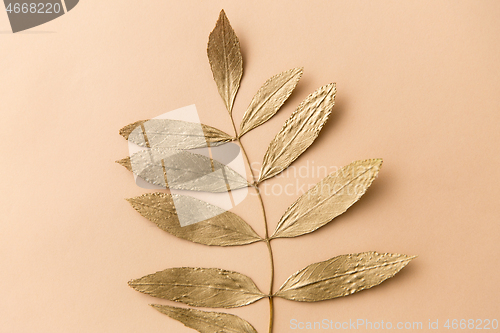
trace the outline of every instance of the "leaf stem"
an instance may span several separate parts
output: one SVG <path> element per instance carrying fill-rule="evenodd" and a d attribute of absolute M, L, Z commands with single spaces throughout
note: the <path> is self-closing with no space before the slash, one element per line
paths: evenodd
<path fill-rule="evenodd" d="M 274 312 L 273 294 L 274 272 L 274 261 L 272 249 L 270 242 L 270 239 L 269 239 L 266 234 L 266 242 L 269 254 L 270 259 L 271 271 L 271 275 L 269 293 L 269 297 L 268 295 L 269 300 L 270 312 L 269 329 L 269 333 L 272 333 L 273 328 Z"/>
<path fill-rule="evenodd" d="M 269 238 L 268 224 L 263 200 L 259 187 L 258 188 L 259 182 L 255 178 L 251 165 L 250 161 L 238 134 L 237 131 L 232 114 L 231 112 L 230 116 L 232 125 L 234 130 L 234 134 L 249 168 L 250 172 L 252 178 L 253 186 L 256 192 L 260 203 L 263 216 L 264 225 L 265 229 L 265 240 L 268 250 L 270 261 L 271 274 L 269 292 L 269 305 L 270 309 L 269 322 L 269 333 L 272 333 L 273 329 L 274 315 L 273 291 L 274 277 L 274 260 L 272 248 L 270 242 L 272 238 Z"/>

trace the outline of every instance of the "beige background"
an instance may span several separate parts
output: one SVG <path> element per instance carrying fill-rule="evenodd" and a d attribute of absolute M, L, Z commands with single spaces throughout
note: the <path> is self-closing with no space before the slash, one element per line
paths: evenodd
<path fill-rule="evenodd" d="M 308 264 L 342 254 L 374 250 L 420 255 L 400 275 L 373 289 L 346 298 L 312 304 L 276 300 L 276 333 L 289 332 L 290 319 L 302 321 L 365 319 L 372 321 L 419 321 L 455 319 L 499 319 L 499 187 L 500 61 L 500 1 L 240 1 L 165 1 L 83 0 L 70 14 L 24 33 L 12 35 L 5 12 L 0 11 L 0 169 L 2 189 L 0 196 L 0 332 L 189 332 L 193 331 L 147 307 L 150 302 L 169 304 L 135 292 L 127 286 L 127 280 L 170 267 L 187 266 L 221 267 L 250 275 L 261 289 L 267 289 L 269 276 L 267 253 L 263 243 L 237 248 L 214 248 L 183 241 L 163 232 L 137 214 L 124 199 L 146 192 L 135 185 L 129 172 L 113 162 L 127 155 L 127 143 L 117 134 L 120 127 L 136 120 L 147 119 L 188 104 L 196 104 L 203 122 L 230 132 L 231 126 L 215 86 L 206 56 L 206 41 L 221 8 L 225 9 L 240 39 L 244 58 L 244 75 L 234 111 L 238 123 L 253 94 L 268 77 L 290 68 L 303 65 L 306 71 L 296 91 L 276 117 L 244 138 L 251 159 L 260 163 L 268 143 L 297 104 L 316 88 L 332 81 L 337 82 L 337 103 L 332 117 L 316 143 L 293 165 L 297 166 L 342 166 L 358 159 L 384 157 L 384 165 L 379 177 L 363 199 L 345 214 L 313 235 L 275 242 L 276 288 L 291 274 Z M 229 310 L 251 322 L 260 333 L 267 330 L 268 305 L 265 300 L 247 307 Z M 271 228 L 297 195 L 265 196 Z M 235 210 L 260 233 L 264 232 L 256 198 L 250 197 Z M 297 182 L 292 176 L 269 180 L 270 185 Z M 298 179 L 299 184 L 315 184 L 321 177 L 313 176 Z"/>

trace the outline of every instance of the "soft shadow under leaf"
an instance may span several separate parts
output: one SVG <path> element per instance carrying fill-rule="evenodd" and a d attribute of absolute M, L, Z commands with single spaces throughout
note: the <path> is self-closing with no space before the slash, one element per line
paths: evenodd
<path fill-rule="evenodd" d="M 248 305 L 257 301 L 265 297 L 250 278 L 240 273 L 214 268 L 199 268 L 184 267 L 180 268 L 171 268 L 130 281 L 129 285 L 136 290 L 152 296 L 165 299 L 184 303 L 192 306 L 218 308 L 230 308 Z"/>
<path fill-rule="evenodd" d="M 131 205 L 143 216 L 154 223 L 161 229 L 177 237 L 197 243 L 206 245 L 225 246 L 232 246 L 249 244 L 263 240 L 242 218 L 237 215 L 191 197 L 162 193 L 150 193 L 134 198 L 128 199 Z M 177 212 L 175 207 L 182 204 L 193 214 L 189 216 L 185 226 L 181 226 Z M 204 219 L 204 217 L 213 215 L 217 215 Z M 173 197 L 176 197 L 175 204 Z"/>
<path fill-rule="evenodd" d="M 306 98 L 297 108 L 286 122 L 280 131 L 271 142 L 264 157 L 260 175 L 259 182 L 270 178 L 278 174 L 284 170 L 294 161 L 312 144 L 327 121 L 333 107 L 336 91 L 335 83 L 331 83 L 320 88 Z"/>
<path fill-rule="evenodd" d="M 152 304 L 151 306 L 160 312 L 182 323 L 187 327 L 194 329 L 202 333 L 258 333 L 253 326 L 245 320 L 235 315 L 217 312 L 209 312 L 192 309 L 181 308 L 164 305 Z"/>
<path fill-rule="evenodd" d="M 223 100 L 227 109 L 231 114 L 235 97 L 239 87 L 243 71 L 243 65 L 239 41 L 224 11 L 225 10 L 221 10 L 216 26 L 210 34 L 208 43 L 207 52 L 214 79 L 217 85 L 219 93 Z"/>
<path fill-rule="evenodd" d="M 289 300 L 305 302 L 313 302 L 331 299 L 338 297 L 345 296 L 373 287 L 392 277 L 408 264 L 414 257 L 401 254 L 390 254 L 388 253 L 380 254 L 376 252 L 363 252 L 365 253 L 351 254 L 338 256 L 328 260 L 310 265 L 294 274 L 282 285 L 280 289 L 275 295 Z"/>
<path fill-rule="evenodd" d="M 369 159 L 371 160 L 356 161 L 344 167 L 338 171 L 328 176 L 300 197 L 289 207 L 281 218 L 277 226 L 275 233 L 271 238 L 283 238 L 300 236 L 314 231 L 328 223 L 333 219 L 343 213 L 358 200 L 366 191 L 378 174 L 382 163 L 382 159 Z"/>
<path fill-rule="evenodd" d="M 244 134 L 265 122 L 275 115 L 292 93 L 301 77 L 303 72 L 303 68 L 293 68 L 293 69 L 283 72 L 272 77 L 264 83 L 253 98 L 243 117 L 240 127 L 240 136 L 244 135 Z"/>

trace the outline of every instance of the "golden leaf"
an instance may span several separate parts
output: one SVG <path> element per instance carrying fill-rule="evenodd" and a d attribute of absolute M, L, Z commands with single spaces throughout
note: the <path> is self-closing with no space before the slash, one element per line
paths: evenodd
<path fill-rule="evenodd" d="M 366 191 L 378 174 L 382 163 L 382 159 L 369 159 L 371 160 L 356 161 L 344 167 L 335 173 L 329 175 L 302 196 L 289 207 L 281 218 L 277 226 L 275 233 L 271 238 L 283 238 L 300 236 L 314 231 L 328 223 L 334 218 L 342 214 L 360 198 Z"/>
<path fill-rule="evenodd" d="M 237 215 L 191 197 L 161 193 L 149 193 L 135 198 L 127 199 L 132 206 L 144 217 L 153 222 L 161 229 L 179 238 L 206 245 L 231 246 L 250 244 L 255 242 L 262 241 L 262 238 L 242 219 Z M 189 220 L 184 222 L 185 226 L 181 226 L 176 209 L 179 205 L 183 205 L 190 214 L 185 217 Z M 184 211 L 182 206 L 178 211 Z M 174 203 L 174 196 L 176 199 Z"/>
<path fill-rule="evenodd" d="M 243 117 L 240 127 L 240 136 L 241 136 L 256 127 L 262 124 L 274 116 L 291 94 L 295 88 L 303 73 L 303 68 L 295 68 L 276 75 L 266 81 L 253 98 Z"/>
<path fill-rule="evenodd" d="M 208 43 L 207 52 L 214 79 L 217 85 L 219 93 L 223 100 L 228 111 L 231 114 L 235 97 L 239 87 L 243 71 L 242 59 L 239 41 L 226 16 L 224 10 L 221 10 L 216 26 L 210 34 Z"/>
<path fill-rule="evenodd" d="M 193 153 L 186 151 L 180 151 L 165 149 L 147 149 L 138 152 L 132 155 L 129 160 L 123 159 L 117 162 L 125 167 L 149 183 L 172 189 L 213 192 L 225 192 L 248 187 L 249 185 L 246 179 L 230 167 L 208 157 L 200 154 Z"/>
<path fill-rule="evenodd" d="M 164 305 L 152 304 L 151 306 L 160 312 L 182 323 L 187 327 L 192 328 L 202 333 L 257 333 L 254 327 L 246 321 L 235 315 L 217 312 L 208 312 L 192 309 L 181 308 Z"/>
<path fill-rule="evenodd" d="M 255 302 L 267 296 L 260 292 L 252 280 L 248 277 L 240 273 L 214 268 L 199 268 L 183 267 L 181 268 L 171 268 L 130 281 L 129 285 L 137 291 L 156 297 L 184 303 L 192 306 L 222 308 L 230 308 L 244 306 Z"/>
<path fill-rule="evenodd" d="M 376 252 L 363 252 L 365 253 L 351 254 L 338 256 L 328 260 L 310 265 L 294 274 L 284 283 L 275 295 L 289 300 L 305 302 L 312 302 L 326 300 L 349 295 L 375 286 L 392 277 L 408 264 L 416 256 L 409 256 L 401 254 L 380 254 Z"/>
<path fill-rule="evenodd" d="M 207 125 L 201 124 L 205 139 L 209 145 L 210 146 L 212 147 L 220 145 L 224 143 L 229 142 L 236 140 L 234 137 L 216 128 Z"/>
<path fill-rule="evenodd" d="M 129 136 L 132 131 L 138 127 L 139 127 L 144 123 L 148 121 L 149 120 L 141 120 L 127 125 L 120 129 L 119 134 L 125 138 L 127 141 L 129 138 Z"/>
<path fill-rule="evenodd" d="M 132 172 L 133 172 L 130 157 L 128 156 L 120 160 L 114 161 L 117 163 L 123 166 L 128 170 Z"/>
<path fill-rule="evenodd" d="M 120 130 L 120 134 L 126 139 L 142 147 L 180 149 L 187 149 L 200 148 L 210 146 L 217 146 L 235 140 L 235 138 L 224 132 L 208 125 L 178 120 L 166 119 L 153 119 L 149 120 L 143 120 L 127 125 Z"/>
<path fill-rule="evenodd" d="M 335 83 L 331 83 L 320 88 L 306 98 L 296 109 L 270 144 L 264 158 L 261 172 L 259 178 L 259 182 L 277 175 L 285 169 L 294 161 L 314 142 L 329 116 L 333 107 L 336 90 Z"/>

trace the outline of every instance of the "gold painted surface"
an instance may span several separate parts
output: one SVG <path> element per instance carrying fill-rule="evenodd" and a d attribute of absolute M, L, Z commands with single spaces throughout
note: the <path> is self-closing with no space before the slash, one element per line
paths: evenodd
<path fill-rule="evenodd" d="M 152 304 L 151 306 L 160 312 L 182 323 L 187 327 L 194 329 L 202 333 L 258 333 L 253 326 L 245 320 L 235 315 L 217 312 L 209 312 L 192 309 L 181 308 L 164 305 Z"/>
<path fill-rule="evenodd" d="M 218 88 L 219 93 L 222 98 L 227 109 L 231 115 L 235 97 L 238 90 L 243 72 L 242 58 L 241 54 L 239 41 L 224 11 L 222 9 L 215 27 L 209 36 L 207 52 L 214 79 Z"/>
<path fill-rule="evenodd" d="M 209 146 L 217 146 L 221 144 L 235 140 L 235 138 L 220 130 L 210 126 L 202 124 L 178 120 L 164 119 L 151 119 L 139 121 L 128 125 L 120 129 L 120 134 L 126 139 L 142 147 L 176 149 L 187 149 L 200 148 Z"/>
<path fill-rule="evenodd" d="M 127 140 L 129 139 L 129 135 L 133 132 L 132 131 L 138 127 L 139 127 L 144 123 L 148 121 L 149 120 L 140 120 L 133 123 L 129 124 L 125 126 L 119 130 L 119 134 L 125 138 Z"/>
<path fill-rule="evenodd" d="M 281 287 L 276 296 L 295 301 L 308 302 L 313 302 L 331 299 L 352 294 L 378 285 L 387 279 L 392 277 L 408 264 L 414 257 L 401 254 L 392 254 L 386 253 L 380 254 L 376 252 L 363 252 L 365 253 L 351 254 L 338 256 L 322 262 L 312 264 L 292 275 Z"/>
<path fill-rule="evenodd" d="M 212 146 L 212 147 L 220 145 L 225 143 L 230 142 L 235 140 L 235 138 L 228 134 L 214 127 L 203 124 L 201 124 L 205 139 L 208 144 L 207 146 Z"/>
<path fill-rule="evenodd" d="M 183 267 L 181 268 L 171 268 L 130 281 L 129 285 L 136 290 L 149 295 L 156 297 L 184 303 L 193 306 L 219 308 L 231 308 L 244 306 L 255 302 L 266 296 L 259 291 L 254 282 L 248 277 L 240 273 L 216 268 L 201 268 Z"/>
<path fill-rule="evenodd" d="M 115 162 L 121 165 L 127 169 L 128 170 L 132 172 L 131 158 L 128 156 L 124 158 L 116 161 Z"/>
<path fill-rule="evenodd" d="M 303 73 L 303 68 L 293 68 L 293 69 L 277 74 L 266 81 L 253 98 L 243 117 L 240 127 L 240 137 L 249 131 L 261 125 L 275 115 L 292 93 L 300 79 Z"/>
<path fill-rule="evenodd" d="M 217 193 L 244 188 L 249 186 L 247 180 L 234 170 L 228 166 L 201 154 L 192 153 L 187 151 L 178 151 L 166 149 L 150 149 L 137 152 L 131 156 L 128 165 L 126 157 L 118 162 L 139 177 L 152 184 L 172 189 L 213 192 Z"/>
<path fill-rule="evenodd" d="M 338 171 L 328 176 L 300 197 L 289 207 L 281 218 L 277 226 L 275 233 L 271 238 L 278 238 L 295 237 L 315 231 L 346 211 L 351 206 L 360 199 L 377 176 L 382 164 L 382 159 L 369 159 L 371 160 L 356 161 L 344 167 Z"/>
<path fill-rule="evenodd" d="M 331 83 L 318 89 L 307 97 L 297 108 L 286 122 L 280 131 L 271 142 L 264 157 L 261 172 L 259 178 L 259 182 L 270 178 L 278 174 L 284 170 L 294 161 L 314 142 L 322 128 L 327 121 L 333 107 L 336 91 L 335 83 Z"/>
<path fill-rule="evenodd" d="M 222 246 L 230 246 L 243 245 L 261 241 L 262 239 L 244 220 L 237 215 L 191 197 L 162 193 L 149 193 L 138 197 L 127 199 L 134 209 L 135 209 L 144 217 L 153 222 L 161 229 L 177 237 L 200 244 Z M 181 227 L 175 206 L 184 202 L 189 207 L 194 215 L 189 217 L 195 221 L 202 221 Z M 174 206 L 173 196 L 177 196 Z M 204 219 L 205 215 L 211 217 Z"/>

